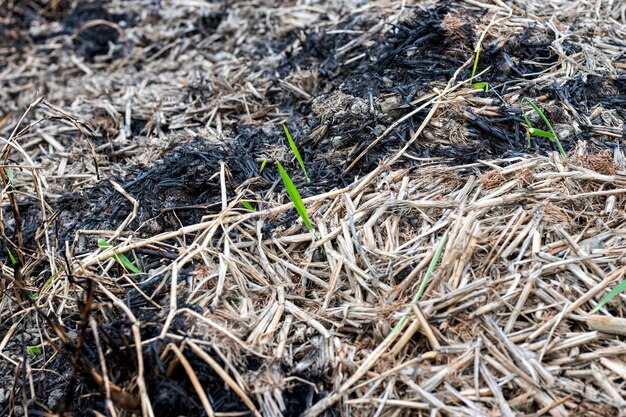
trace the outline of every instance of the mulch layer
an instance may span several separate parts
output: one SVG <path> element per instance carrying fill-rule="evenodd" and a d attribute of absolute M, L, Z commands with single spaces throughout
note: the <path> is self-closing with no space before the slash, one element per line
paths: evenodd
<path fill-rule="evenodd" d="M 623 416 L 626 409 L 626 297 L 620 293 L 605 304 L 602 300 L 626 278 L 626 5 L 622 1 L 518 0 L 409 1 L 405 0 L 93 1 L 0 0 L 0 181 L 0 416 L 378 416 Z M 305 203 L 313 231 L 307 228 L 286 191 L 276 161 L 285 167 Z M 281 125 L 290 131 L 311 180 L 304 174 Z"/>

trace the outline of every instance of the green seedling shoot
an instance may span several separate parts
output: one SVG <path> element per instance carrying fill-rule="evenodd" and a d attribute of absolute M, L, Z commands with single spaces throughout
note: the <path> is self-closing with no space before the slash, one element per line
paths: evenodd
<path fill-rule="evenodd" d="M 7 174 L 9 184 L 12 186 L 14 185 L 14 172 L 13 168 L 7 168 L 6 172 Z"/>
<path fill-rule="evenodd" d="M 521 108 L 523 117 L 527 126 L 527 144 L 529 148 L 531 136 L 536 136 L 546 138 L 554 142 L 562 156 L 567 157 L 557 135 L 548 119 L 539 107 L 531 100 L 525 97 L 521 101 Z M 527 102 L 531 107 L 540 117 L 549 129 L 549 131 L 538 129 L 533 127 L 524 109 L 524 102 Z"/>
<path fill-rule="evenodd" d="M 446 231 L 443 236 L 437 247 L 432 259 L 427 270 L 423 280 L 419 288 L 412 301 L 412 304 L 416 304 L 421 298 L 430 280 L 430 278 L 434 272 L 440 257 L 447 241 L 448 236 L 448 232 Z"/>
<path fill-rule="evenodd" d="M 287 138 L 292 151 L 296 158 L 304 174 L 305 178 L 307 182 L 310 182 L 310 179 L 306 170 L 304 163 L 295 143 L 290 134 L 286 125 L 284 123 L 283 125 L 283 129 Z"/>
<path fill-rule="evenodd" d="M 476 89 L 483 90 L 488 93 L 489 88 L 489 84 L 486 82 L 482 82 L 474 83 L 474 79 L 477 69 L 480 53 L 480 44 L 476 49 L 474 62 L 470 79 L 470 85 L 471 85 Z"/>
<path fill-rule="evenodd" d="M 124 254 L 117 254 L 112 257 L 126 269 L 131 272 L 137 274 L 141 272 Z M 100 248 L 105 250 L 111 247 L 111 244 L 104 239 L 99 239 L 98 244 Z"/>
<path fill-rule="evenodd" d="M 260 174 L 262 173 L 268 161 L 267 159 L 264 159 L 262 163 L 260 168 L 259 173 Z"/>
<path fill-rule="evenodd" d="M 12 252 L 10 249 L 10 248 L 7 247 L 7 252 L 12 265 L 16 265 L 17 263 L 17 261 Z"/>
<path fill-rule="evenodd" d="M 226 300 L 230 302 L 235 304 L 239 304 L 240 302 L 239 298 L 236 296 L 232 295 L 228 295 L 226 298 Z"/>
<path fill-rule="evenodd" d="M 247 201 L 246 200 L 242 200 L 241 203 L 243 207 L 252 212 L 255 211 L 254 207 Z"/>
<path fill-rule="evenodd" d="M 612 290 L 605 296 L 601 300 L 591 311 L 590 314 L 594 314 L 611 300 L 617 296 L 622 292 L 626 290 L 626 280 L 624 280 Z"/>
<path fill-rule="evenodd" d="M 280 175 L 285 186 L 288 194 L 302 220 L 311 233 L 316 233 L 311 223 L 305 206 L 297 189 L 286 171 L 280 163 L 281 162 L 276 162 Z"/>
<path fill-rule="evenodd" d="M 43 351 L 42 351 L 41 347 L 40 347 L 36 345 L 28 345 L 26 348 L 27 352 L 29 356 L 36 356 L 41 355 Z"/>

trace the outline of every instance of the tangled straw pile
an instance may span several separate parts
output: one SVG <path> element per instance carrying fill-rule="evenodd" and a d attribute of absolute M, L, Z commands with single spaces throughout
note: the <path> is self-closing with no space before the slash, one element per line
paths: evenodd
<path fill-rule="evenodd" d="M 139 0 L 125 4 L 143 19 L 141 25 L 106 24 L 118 47 L 130 48 L 118 62 L 110 56 L 91 62 L 68 49 L 62 35 L 34 48 L 30 72 L 20 65 L 20 51 L 0 47 L 10 69 L 0 73 L 2 105 L 2 246 L 16 256 L 2 265 L 0 327 L 0 414 L 51 413 L 66 415 L 92 409 L 101 415 L 316 416 L 390 416 L 413 415 L 486 416 L 618 416 L 626 407 L 626 326 L 623 294 L 589 314 L 626 276 L 626 158 L 624 154 L 623 68 L 624 6 L 613 2 L 538 2 L 466 1 L 413 11 L 434 20 L 450 42 L 441 63 L 415 61 L 441 75 L 426 86 L 416 79 L 402 85 L 400 65 L 411 61 L 430 29 L 408 25 L 403 2 L 377 1 L 350 12 L 342 11 L 348 0 L 320 8 L 301 3 L 289 9 L 268 0 L 258 10 L 244 2 L 222 13 L 215 5 L 162 6 L 172 18 L 158 26 Z M 521 112 L 513 108 L 529 95 L 548 112 L 569 152 L 526 155 Z M 528 31 L 523 51 L 536 51 L 548 31 L 556 38 L 549 46 L 555 58 L 520 59 L 512 68 L 542 67 L 542 71 L 501 81 L 488 80 L 505 72 L 489 66 L 511 39 Z M 357 98 L 355 75 L 371 52 L 395 92 Z M 270 159 L 285 165 L 302 194 L 312 226 L 302 224 L 270 163 L 261 176 L 255 163 Z M 477 78 L 489 84 L 491 96 L 470 86 L 467 77 L 474 61 L 461 14 L 465 13 L 484 42 Z M 263 128 L 283 120 L 285 103 L 304 124 L 293 123 L 293 141 L 278 144 Z M 265 40 L 290 41 L 290 47 L 252 59 Z M 200 44 L 184 23 L 206 6 L 213 14 L 199 18 Z M 346 42 L 292 34 L 304 27 L 320 28 Z M 39 81 L 50 90 L 46 100 L 38 98 L 22 113 Z M 154 155 L 163 159 L 127 176 L 118 175 Z M 318 72 L 302 67 L 319 54 L 325 57 Z M 285 156 L 295 144 L 303 151 L 302 164 Z M 392 23 L 408 40 L 389 40 Z M 587 23 L 606 19 L 605 28 L 595 32 Z M 91 27 L 73 27 L 73 42 Z M 150 45 L 138 51 L 127 46 L 148 39 Z M 311 184 L 300 177 L 299 166 L 307 169 Z M 78 80 L 86 81 L 90 96 L 80 91 Z M 586 101 L 575 99 L 588 91 L 595 94 Z M 294 64 L 288 75 L 278 62 Z M 600 94 L 603 85 L 615 95 Z M 534 142 L 545 151 L 551 144 Z"/>

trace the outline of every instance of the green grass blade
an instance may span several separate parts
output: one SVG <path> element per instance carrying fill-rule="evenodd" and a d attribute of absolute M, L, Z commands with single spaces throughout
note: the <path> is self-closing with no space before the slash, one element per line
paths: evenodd
<path fill-rule="evenodd" d="M 521 109 L 522 111 L 522 115 L 529 129 L 532 129 L 532 125 L 527 115 L 523 106 L 523 99 L 522 101 Z"/>
<path fill-rule="evenodd" d="M 412 309 L 411 305 L 417 304 L 424 292 L 437 265 L 447 241 L 448 233 L 447 230 L 439 243 L 420 286 L 418 290 L 411 301 L 411 304 L 407 305 L 402 317 L 387 337 L 393 337 L 393 334 L 401 330 L 408 318 Z"/>
<path fill-rule="evenodd" d="M 140 265 L 140 261 L 134 249 L 133 249 L 131 253 L 132 253 L 134 261 L 134 265 Z"/>
<path fill-rule="evenodd" d="M 435 252 L 422 282 L 419 288 L 412 301 L 412 305 L 413 304 L 417 303 L 423 294 L 429 281 L 431 276 L 434 271 L 436 266 L 445 246 L 448 236 L 448 232 L 446 231 L 443 236 Z"/>
<path fill-rule="evenodd" d="M 622 292 L 626 290 L 626 280 L 624 280 L 605 296 L 604 296 L 598 304 L 591 310 L 590 314 L 592 314 L 596 312 L 605 305 L 612 299 L 617 296 Z"/>
<path fill-rule="evenodd" d="M 554 131 L 552 126 L 547 118 L 540 108 L 531 100 L 527 98 L 524 99 L 529 103 L 529 104 L 537 113 L 538 114 L 555 137 L 556 137 L 556 133 Z"/>
<path fill-rule="evenodd" d="M 528 125 L 531 134 L 535 134 L 536 136 L 545 137 L 553 141 L 556 145 L 560 153 L 564 157 L 566 157 L 566 154 L 562 146 L 558 137 L 551 124 L 543 112 L 533 101 L 526 97 L 521 100 L 522 106 L 522 113 L 526 123 Z M 541 132 L 547 134 L 547 132 L 542 130 L 533 128 L 524 110 L 523 105 L 524 101 L 528 103 L 537 113 L 549 129 L 552 136 L 547 136 L 543 134 L 532 133 L 533 131 L 537 132 Z"/>
<path fill-rule="evenodd" d="M 124 254 L 117 254 L 112 257 L 125 268 L 129 271 L 133 272 L 133 273 L 137 274 L 141 272 Z M 98 244 L 101 249 L 107 249 L 111 247 L 111 244 L 104 239 L 99 239 Z"/>
<path fill-rule="evenodd" d="M 477 69 L 480 53 L 480 46 L 478 46 L 476 50 L 476 53 L 474 61 L 471 75 L 470 80 L 470 85 L 474 84 L 473 83 L 473 80 L 475 76 Z"/>
<path fill-rule="evenodd" d="M 16 259 L 12 253 L 12 251 L 7 246 L 7 251 L 12 265 L 18 264 Z"/>
<path fill-rule="evenodd" d="M 489 90 L 489 84 L 486 82 L 481 82 L 473 84 L 474 89 L 483 90 L 484 92 L 488 92 Z"/>
<path fill-rule="evenodd" d="M 305 178 L 307 182 L 311 182 L 307 172 L 303 161 L 295 143 L 290 134 L 286 125 L 284 123 L 283 125 L 283 129 L 287 138 L 292 151 L 296 158 L 304 174 Z"/>
<path fill-rule="evenodd" d="M 36 345 L 28 345 L 26 348 L 27 352 L 29 356 L 37 356 L 42 354 L 42 348 Z"/>
<path fill-rule="evenodd" d="M 268 161 L 267 159 L 264 159 L 261 165 L 259 172 L 261 174 L 263 171 Z"/>
<path fill-rule="evenodd" d="M 556 138 L 554 140 L 561 155 L 565 158 L 566 158 L 566 154 L 562 146 L 558 137 L 554 137 Z"/>
<path fill-rule="evenodd" d="M 256 211 L 255 210 L 253 206 L 247 201 L 246 200 L 242 200 L 241 202 L 242 206 L 243 206 L 248 210 L 252 212 Z"/>
<path fill-rule="evenodd" d="M 279 172 L 287 191 L 289 196 L 293 203 L 298 213 L 302 219 L 306 227 L 313 233 L 315 233 L 314 229 L 311 223 L 305 206 L 297 189 L 286 171 L 280 163 L 281 162 L 276 162 Z"/>
<path fill-rule="evenodd" d="M 555 136 L 550 132 L 534 128 L 532 128 L 528 130 L 530 134 L 533 135 L 550 139 L 552 140 L 555 139 Z"/>
<path fill-rule="evenodd" d="M 7 174 L 9 184 L 12 186 L 14 185 L 14 172 L 13 168 L 7 168 L 6 172 Z"/>

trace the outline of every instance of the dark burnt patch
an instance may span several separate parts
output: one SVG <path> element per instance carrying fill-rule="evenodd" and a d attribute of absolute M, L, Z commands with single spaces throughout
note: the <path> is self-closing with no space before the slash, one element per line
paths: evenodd
<path fill-rule="evenodd" d="M 318 74 L 321 93 L 329 93 L 336 89 L 361 98 L 389 93 L 403 93 L 403 100 L 410 101 L 417 89 L 424 88 L 435 81 L 446 81 L 471 53 L 475 39 L 474 32 L 466 17 L 459 12 L 450 8 L 450 2 L 446 1 L 428 9 L 414 8 L 390 30 L 382 34 L 379 29 L 365 42 L 357 42 L 355 47 L 349 47 L 355 36 L 344 33 L 354 31 L 366 33 L 382 23 L 378 20 L 356 15 L 338 24 L 333 32 L 319 30 L 302 33 L 297 52 L 285 51 L 286 57 L 278 67 L 279 77 L 284 78 L 294 71 L 313 70 Z M 365 56 L 360 59 L 350 60 L 361 55 Z"/>
<path fill-rule="evenodd" d="M 48 31 L 44 28 L 41 34 L 42 23 L 45 27 L 46 23 L 60 20 L 71 8 L 71 0 L 60 0 L 57 2 L 52 2 L 40 0 L 34 0 L 32 1 L 22 1 L 3 3 L 0 9 L 0 41 L 0 48 L 14 49 L 21 52 L 28 45 L 31 40 L 37 40 L 45 37 Z"/>
<path fill-rule="evenodd" d="M 302 142 L 318 155 L 331 149 L 340 172 L 395 120 L 415 108 L 419 104 L 410 104 L 437 84 L 442 86 L 471 55 L 476 35 L 464 12 L 464 8 L 453 9 L 446 0 L 432 7 L 410 9 L 391 30 L 376 30 L 367 40 L 350 47 L 355 35 L 346 34 L 351 31 L 368 32 L 381 22 L 356 15 L 339 24 L 336 31 L 328 32 L 320 30 L 302 34 L 300 43 L 295 53 L 285 50 L 285 59 L 278 67 L 278 76 L 311 95 L 311 100 L 303 100 L 301 96 L 285 88 L 271 98 L 277 101 L 297 119 L 305 136 Z M 425 114 L 418 114 L 401 124 L 368 153 L 348 179 L 374 168 L 379 161 L 402 147 L 423 120 Z M 477 16 L 481 13 L 473 10 L 466 12 Z M 414 148 L 413 152 L 420 153 L 425 149 Z"/>
<path fill-rule="evenodd" d="M 162 342 L 160 347 L 156 345 L 149 348 L 145 354 L 147 369 L 151 369 L 147 376 L 146 381 L 149 394 L 155 413 L 160 417 L 176 417 L 182 415 L 194 415 L 201 416 L 206 415 L 203 407 L 197 396 L 188 376 L 183 367 L 179 365 L 173 368 L 171 363 L 165 363 L 159 358 L 165 346 Z M 211 402 L 214 412 L 234 412 L 247 410 L 246 406 L 234 392 L 226 387 L 224 382 L 209 365 L 189 349 L 185 349 L 183 353 L 189 362 Z M 207 354 L 214 358 L 223 368 L 224 364 L 217 354 L 209 350 Z"/>
<path fill-rule="evenodd" d="M 152 167 L 131 167 L 127 176 L 123 178 L 112 178 L 139 203 L 136 219 L 128 226 L 140 235 L 151 235 L 199 222 L 203 216 L 221 211 L 221 190 L 220 165 L 225 164 L 227 195 L 233 196 L 239 186 L 248 180 L 252 180 L 248 188 L 249 198 L 262 200 L 271 188 L 278 185 L 280 180 L 273 162 L 279 159 L 284 165 L 304 198 L 347 184 L 339 175 L 341 167 L 336 164 L 332 152 L 322 157 L 317 156 L 310 147 L 302 145 L 300 131 L 296 126 L 291 133 L 298 143 L 312 182 L 307 184 L 290 150 L 281 128 L 260 128 L 243 126 L 235 132 L 236 136 L 232 143 L 220 144 L 198 136 L 181 142 L 168 152 L 166 156 Z M 132 211 L 132 204 L 114 188 L 110 181 L 104 180 L 81 193 L 68 194 L 59 199 L 54 208 L 60 212 L 56 222 L 56 232 L 60 239 L 72 241 L 78 230 L 92 230 L 115 229 Z M 30 220 L 37 216 L 37 206 L 33 203 L 27 211 Z M 296 212 L 288 214 L 275 225 L 298 218 Z M 79 252 L 94 244 L 93 239 L 81 241 Z M 36 229 L 32 229 L 27 236 L 33 237 Z M 266 167 L 260 172 L 261 166 L 266 159 Z"/>
<path fill-rule="evenodd" d="M 481 76 L 481 80 L 488 80 L 492 84 L 508 82 L 512 79 L 520 79 L 527 78 L 544 70 L 549 66 L 557 62 L 558 56 L 551 47 L 554 37 L 549 32 L 541 31 L 534 26 L 528 28 L 518 35 L 502 43 L 488 43 L 481 48 L 479 63 L 477 73 L 488 67 L 492 67 L 487 73 Z M 574 53 L 576 48 L 575 44 L 564 42 L 564 49 L 566 53 Z M 470 77 L 469 70 L 464 76 Z"/>
<path fill-rule="evenodd" d="M 475 34 L 469 19 L 460 13 L 465 9 L 452 10 L 449 2 L 445 1 L 429 9 L 416 9 L 394 25 L 394 30 L 389 33 L 382 44 L 375 46 L 377 58 L 369 70 L 380 75 L 374 78 L 376 85 L 368 85 L 367 90 L 377 93 L 398 93 L 402 95 L 405 103 L 410 101 L 417 92 L 429 87 L 434 82 L 446 82 L 471 54 L 475 40 Z M 363 83 L 357 82 L 353 89 L 363 89 Z"/>
<path fill-rule="evenodd" d="M 111 52 L 113 47 L 114 58 L 121 56 L 121 48 L 115 48 L 115 45 L 119 43 L 122 29 L 131 21 L 131 17 L 124 14 L 115 14 L 109 13 L 105 7 L 99 4 L 79 4 L 76 8 L 72 9 L 62 22 L 62 32 L 72 37 L 75 50 L 80 55 L 89 60 L 93 60 L 96 56 L 107 55 Z"/>
<path fill-rule="evenodd" d="M 209 212 L 211 204 L 216 203 L 220 194 L 220 181 L 213 176 L 219 169 L 221 161 L 235 160 L 226 148 L 210 144 L 206 139 L 196 137 L 173 148 L 164 159 L 156 163 L 154 167 L 149 168 L 133 167 L 125 178 L 114 178 L 129 194 L 139 202 L 137 218 L 129 227 L 137 228 L 144 223 L 153 220 L 141 229 L 146 233 L 156 233 L 177 228 L 183 225 L 199 221 L 202 215 Z M 58 224 L 62 228 L 60 235 L 71 240 L 77 230 L 85 229 L 114 228 L 124 220 L 132 210 L 132 205 L 126 198 L 116 191 L 109 181 L 103 181 L 79 195 L 75 193 L 61 197 L 56 208 L 61 211 Z M 239 173 L 249 173 L 249 170 L 243 162 L 232 169 Z"/>
<path fill-rule="evenodd" d="M 182 415 L 205 416 L 205 412 L 187 373 L 171 350 L 172 346 L 178 346 L 191 367 L 208 397 L 214 411 L 222 413 L 248 411 L 247 407 L 236 393 L 225 385 L 224 380 L 201 358 L 191 349 L 183 347 L 173 340 L 165 339 L 146 344 L 142 350 L 144 365 L 144 381 L 153 410 L 158 417 L 174 417 Z M 330 369 L 319 369 L 313 366 L 305 370 L 297 370 L 286 362 L 266 368 L 257 357 L 243 352 L 237 352 L 235 359 L 229 364 L 243 374 L 252 372 L 257 377 L 252 377 L 250 384 L 263 391 L 269 390 L 272 383 L 283 384 L 284 417 L 298 417 L 315 403 L 325 397 L 331 389 Z M 138 361 L 133 343 L 134 337 L 131 323 L 121 316 L 98 326 L 99 344 L 105 355 L 110 382 L 124 388 L 132 396 L 138 396 L 136 390 L 126 386 L 138 372 Z M 90 378 L 90 369 L 82 368 L 75 377 L 68 377 L 57 385 L 65 389 L 65 394 L 54 411 L 68 413 L 89 410 L 103 412 L 104 387 Z M 140 335 L 143 341 L 155 337 L 161 332 L 165 313 L 150 309 L 133 310 L 141 321 Z M 71 351 L 73 357 L 81 356 L 80 363 L 93 365 L 93 372 L 99 372 L 96 366 L 98 362 L 98 347 L 92 334 L 87 333 L 80 349 Z M 169 333 L 188 335 L 190 324 L 186 319 L 178 318 L 171 322 Z M 205 346 L 204 351 L 224 369 L 225 364 L 217 353 Z M 65 358 L 58 357 L 50 366 L 63 370 Z M 326 416 L 339 416 L 336 406 L 326 412 Z M 32 407 L 30 411 L 38 411 L 39 407 Z"/>
<path fill-rule="evenodd" d="M 307 381 L 319 381 L 319 375 L 315 372 L 309 372 L 304 376 L 297 375 L 298 379 L 285 389 L 285 393 L 289 395 L 285 403 L 287 409 L 282 413 L 286 417 L 299 417 L 314 404 L 321 400 L 328 395 L 331 391 L 326 391 L 315 393 L 315 387 Z M 333 417 L 341 415 L 336 405 L 325 411 L 324 417 Z"/>
<path fill-rule="evenodd" d="M 0 8 L 0 18 L 2 22 L 0 25 L 6 28 L 28 29 L 32 22 L 43 17 L 49 20 L 60 19 L 69 11 L 72 5 L 71 0 L 60 0 L 55 2 L 51 2 L 43 0 L 34 0 L 26 2 L 12 2 L 3 4 Z"/>
<path fill-rule="evenodd" d="M 135 17 L 122 13 L 110 13 L 106 7 L 100 2 L 81 2 L 77 3 L 66 0 L 55 2 L 45 2 L 38 0 L 26 2 L 16 2 L 7 8 L 1 7 L 0 14 L 2 21 L 0 28 L 5 35 L 0 40 L 0 46 L 11 47 L 21 50 L 31 42 L 42 44 L 55 37 L 66 36 L 71 40 L 72 46 L 77 53 L 91 62 L 98 56 L 110 55 L 113 59 L 122 55 L 121 36 L 123 29 L 133 23 Z"/>
<path fill-rule="evenodd" d="M 294 71 L 313 69 L 321 75 L 322 85 L 320 90 L 324 91 L 327 86 L 335 85 L 337 81 L 341 82 L 346 75 L 359 69 L 362 64 L 358 62 L 353 64 L 343 65 L 342 53 L 337 56 L 338 51 L 352 40 L 352 36 L 342 32 L 357 31 L 366 32 L 380 22 L 367 17 L 362 17 L 357 15 L 349 18 L 337 25 L 336 30 L 330 33 L 324 29 L 303 31 L 295 35 L 300 41 L 296 52 L 285 48 L 285 58 L 278 67 L 278 73 L 279 77 L 285 77 Z M 367 48 L 360 47 L 358 51 L 363 51 Z M 293 36 L 284 39 L 292 40 Z"/>
<path fill-rule="evenodd" d="M 170 348 L 178 343 L 172 340 L 166 339 L 146 344 L 142 350 L 145 386 L 156 417 L 173 417 L 181 415 L 202 416 L 206 414 L 186 371 L 176 358 Z M 48 390 L 62 388 L 66 392 L 53 409 L 57 412 L 67 413 L 93 411 L 104 412 L 104 386 L 92 378 L 91 374 L 100 372 L 96 364 L 99 363 L 98 346 L 92 333 L 88 332 L 79 348 L 67 346 L 61 347 L 63 355 L 57 357 L 48 367 L 55 369 L 65 369 L 68 358 L 79 362 L 82 366 L 74 376 L 67 375 L 65 380 L 60 380 L 56 386 L 45 384 Z M 134 337 L 131 323 L 123 316 L 102 324 L 100 317 L 94 317 L 98 322 L 98 339 L 107 364 L 110 382 L 125 389 L 129 398 L 138 397 L 136 390 L 126 386 L 137 374 L 139 363 L 133 343 Z M 182 348 L 182 353 L 189 362 L 201 385 L 210 399 L 214 412 L 232 412 L 248 410 L 238 395 L 226 387 L 223 380 L 208 364 L 189 349 Z M 143 341 L 158 336 L 164 319 L 163 313 L 153 309 L 134 310 L 141 321 L 140 335 Z M 185 335 L 189 332 L 189 324 L 184 319 L 178 318 L 171 322 L 170 332 Z M 132 402 L 115 400 L 116 405 L 131 411 L 135 411 L 131 406 Z M 210 350 L 206 352 L 222 367 L 226 366 L 218 355 Z M 246 366 L 245 355 L 241 355 L 235 366 Z M 70 329 L 65 329 L 73 340 L 77 338 L 77 331 Z M 41 410 L 39 406 L 33 405 L 31 411 Z"/>
<path fill-rule="evenodd" d="M 614 78 L 595 76 L 584 77 L 579 76 L 571 80 L 568 84 L 565 93 L 570 100 L 583 109 L 588 109 L 598 104 L 602 104 L 608 108 L 615 109 L 622 117 L 626 116 L 626 112 L 625 108 L 626 102 L 626 75 L 622 75 Z"/>

